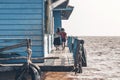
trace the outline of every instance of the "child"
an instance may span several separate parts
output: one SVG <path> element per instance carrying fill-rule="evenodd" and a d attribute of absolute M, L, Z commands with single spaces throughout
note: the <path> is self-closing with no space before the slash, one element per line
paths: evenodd
<path fill-rule="evenodd" d="M 56 48 L 56 50 L 59 50 L 60 42 L 60 37 L 61 37 L 60 33 L 60 29 L 58 28 L 57 27 L 56 33 L 54 35 L 54 45 Z"/>
<path fill-rule="evenodd" d="M 64 29 L 65 28 L 61 28 L 61 32 L 60 33 L 62 41 L 62 45 L 64 51 L 65 47 L 65 46 L 67 35 Z"/>

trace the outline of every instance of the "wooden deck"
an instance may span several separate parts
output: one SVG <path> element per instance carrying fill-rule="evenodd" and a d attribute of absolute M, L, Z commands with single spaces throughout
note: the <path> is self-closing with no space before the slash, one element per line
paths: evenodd
<path fill-rule="evenodd" d="M 59 59 L 46 59 L 44 63 L 45 66 L 48 66 L 46 65 L 51 66 L 73 66 L 74 65 L 73 54 L 69 52 L 69 50 L 67 46 L 64 51 L 63 49 L 62 51 L 61 47 L 60 50 L 54 50 L 56 49 L 52 50 L 52 51 L 49 55 L 48 53 L 48 57 L 59 57 Z"/>
<path fill-rule="evenodd" d="M 41 65 L 38 64 L 40 67 L 42 71 L 51 71 L 58 72 L 56 71 L 61 72 L 67 72 L 74 71 L 74 64 L 73 53 L 69 53 L 71 52 L 69 50 L 67 46 L 64 51 L 63 49 L 62 51 L 61 47 L 60 50 L 55 50 L 54 48 L 51 52 L 51 53 L 48 54 L 47 57 L 59 57 L 59 59 L 46 59 L 44 63 L 42 65 L 40 64 Z"/>
<path fill-rule="evenodd" d="M 45 59 L 45 62 L 43 63 L 34 63 L 39 66 L 40 66 L 41 70 L 44 71 L 63 71 L 61 72 L 66 71 L 70 71 L 74 69 L 74 65 L 73 54 L 72 52 L 71 54 L 68 48 L 68 47 L 66 47 L 65 50 L 63 50 L 60 48 L 61 49 L 56 51 L 54 48 L 51 52 L 52 53 L 50 53 L 45 57 L 59 57 L 59 59 Z M 0 64 L 1 68 L 0 66 L 0 72 L 8 71 L 12 71 L 13 69 L 13 71 L 17 69 L 20 69 L 18 68 L 22 66 L 22 64 Z"/>

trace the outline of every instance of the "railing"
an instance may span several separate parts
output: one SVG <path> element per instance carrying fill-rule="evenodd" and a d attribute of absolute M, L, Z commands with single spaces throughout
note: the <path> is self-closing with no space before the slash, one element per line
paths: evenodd
<path fill-rule="evenodd" d="M 19 59 L 26 59 L 26 57 L 22 55 L 27 55 L 29 58 L 30 59 L 32 54 L 31 45 L 32 44 L 31 39 L 0 39 L 0 59 L 1 61 L 2 59 L 1 64 L 3 60 L 3 64 L 4 62 L 4 61 L 8 60 Z M 24 52 L 28 54 L 25 54 L 21 55 L 20 52 L 23 53 Z M 25 48 L 23 51 L 23 46 Z"/>
<path fill-rule="evenodd" d="M 68 38 L 68 42 L 67 42 L 70 52 L 73 53 L 74 62 L 75 72 L 78 73 L 82 73 L 82 67 L 86 67 L 87 65 L 86 56 L 86 52 L 84 46 L 84 40 L 80 40 L 76 37 L 69 36 Z"/>
<path fill-rule="evenodd" d="M 32 43 L 31 39 L 0 39 L 0 54 L 4 55 L 4 57 L 0 56 L 0 63 L 1 65 L 2 61 L 5 63 L 4 61 L 15 60 L 13 61 L 24 59 L 27 61 L 21 66 L 20 67 L 16 72 L 15 76 L 15 80 L 29 80 L 29 78 L 32 78 L 32 80 L 40 80 L 41 74 L 41 70 L 39 66 L 35 64 L 32 63 L 32 60 L 36 60 L 51 59 L 59 59 L 59 57 L 51 57 L 35 58 L 31 58 L 32 54 L 32 48 L 31 50 Z M 22 48 L 20 47 L 25 47 L 26 49 L 27 57 L 18 55 L 17 52 L 14 53 L 9 51 L 13 50 L 12 51 L 16 50 L 16 48 Z M 8 56 L 6 58 L 6 54 L 10 56 Z M 19 51 L 23 51 L 22 49 Z M 15 55 L 17 55 L 17 56 L 16 57 Z M 13 55 L 15 56 L 13 56 L 11 55 Z"/>

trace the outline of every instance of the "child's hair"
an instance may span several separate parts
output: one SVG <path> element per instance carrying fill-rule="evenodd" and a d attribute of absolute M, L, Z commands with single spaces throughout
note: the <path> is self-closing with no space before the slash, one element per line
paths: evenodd
<path fill-rule="evenodd" d="M 58 27 L 56 32 L 60 32 L 60 29 Z"/>
<path fill-rule="evenodd" d="M 64 31 L 64 28 L 61 28 L 61 31 Z"/>

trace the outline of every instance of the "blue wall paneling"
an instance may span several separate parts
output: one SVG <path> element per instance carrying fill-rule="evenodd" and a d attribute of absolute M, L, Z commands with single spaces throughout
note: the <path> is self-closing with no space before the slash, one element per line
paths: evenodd
<path fill-rule="evenodd" d="M 44 0 L 0 0 L 0 36 L 1 40 L 3 38 L 21 38 L 25 39 L 28 38 L 32 39 L 32 50 L 33 52 L 32 57 L 44 57 L 44 39 L 43 41 L 44 37 L 44 30 L 43 32 L 44 24 Z M 9 52 L 14 52 L 14 51 L 19 53 L 19 55 L 23 56 L 27 56 L 24 53 L 26 48 L 24 47 L 20 47 L 22 48 L 19 48 L 7 51 L 7 52 L 11 51 Z M 20 60 L 16 61 L 7 61 L 7 63 L 15 63 L 24 62 L 24 60 Z M 1 46 L 5 46 L 13 44 L 15 42 L 11 42 L 11 43 L 2 44 Z M 40 61 L 35 61 L 38 62 L 42 62 Z"/>

